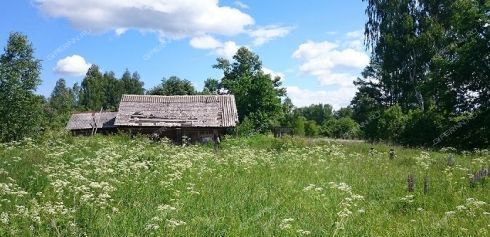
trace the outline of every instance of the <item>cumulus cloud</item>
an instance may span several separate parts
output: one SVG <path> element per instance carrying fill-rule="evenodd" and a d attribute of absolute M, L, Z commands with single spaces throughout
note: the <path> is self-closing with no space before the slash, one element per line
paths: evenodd
<path fill-rule="evenodd" d="M 214 53 L 221 57 L 228 59 L 232 59 L 233 57 L 241 46 L 237 45 L 234 41 L 228 41 L 224 43 L 223 44 L 223 45 L 215 49 L 214 48 Z"/>
<path fill-rule="evenodd" d="M 285 74 L 280 72 L 278 72 L 266 67 L 262 67 L 262 71 L 266 74 L 270 74 L 271 78 L 273 79 L 277 77 L 280 77 L 282 82 L 285 78 Z"/>
<path fill-rule="evenodd" d="M 54 69 L 55 72 L 62 75 L 75 76 L 80 76 L 85 75 L 85 74 L 92 64 L 88 63 L 87 63 L 83 57 L 79 55 L 72 55 L 58 61 Z"/>
<path fill-rule="evenodd" d="M 36 4 L 40 11 L 51 17 L 68 19 L 76 27 L 84 30 L 88 29 L 95 32 L 114 31 L 118 34 L 122 34 L 128 29 L 134 29 L 158 32 L 162 38 L 176 38 L 208 34 L 234 35 L 245 32 L 245 27 L 255 24 L 253 18 L 238 9 L 219 5 L 219 0 L 106 0 L 102 1 L 96 0 L 75 1 L 57 0 L 37 0 Z"/>
<path fill-rule="evenodd" d="M 195 48 L 200 49 L 215 49 L 221 47 L 223 44 L 219 41 L 214 38 L 214 37 L 207 35 L 203 35 L 205 36 L 200 36 L 192 38 L 190 41 L 190 45 Z"/>
<path fill-rule="evenodd" d="M 254 42 L 253 40 L 254 45 L 259 46 L 277 38 L 283 37 L 290 33 L 290 32 L 293 28 L 291 27 L 283 26 L 269 25 L 271 26 L 267 26 L 256 28 L 258 29 L 253 30 L 249 33 L 252 38 L 254 38 Z"/>
<path fill-rule="evenodd" d="M 241 46 L 236 43 L 237 42 L 231 41 L 221 42 L 213 37 L 208 35 L 201 36 L 195 37 L 190 40 L 190 45 L 195 48 L 200 49 L 204 49 L 211 50 L 212 54 L 231 60 Z"/>
<path fill-rule="evenodd" d="M 307 105 L 311 103 L 327 103 L 331 104 L 335 107 L 348 105 L 354 95 L 356 90 L 353 83 L 361 71 L 369 62 L 369 57 L 362 47 L 362 31 L 355 31 L 344 34 L 343 39 L 336 42 L 326 41 L 320 42 L 308 41 L 300 45 L 296 51 L 292 54 L 293 58 L 301 62 L 299 69 L 301 73 L 315 77 L 322 86 L 333 86 L 339 88 L 334 91 L 310 91 L 296 87 L 292 87 L 288 88 L 288 92 L 294 96 L 298 105 Z"/>
<path fill-rule="evenodd" d="M 302 61 L 300 68 L 301 72 L 314 76 L 319 80 L 322 85 L 339 85 L 346 86 L 351 85 L 359 71 L 367 65 L 369 61 L 368 55 L 363 51 L 352 48 L 341 48 L 338 44 L 328 41 L 320 42 L 308 41 L 308 42 L 301 44 L 297 50 L 293 53 L 293 58 Z M 356 70 L 356 74 L 352 72 Z"/>
<path fill-rule="evenodd" d="M 294 105 L 299 107 L 322 103 L 323 104 L 330 104 L 334 109 L 338 109 L 345 106 L 349 105 L 350 101 L 355 94 L 356 90 L 355 86 L 346 87 L 342 87 L 336 90 L 313 90 L 305 89 L 295 86 L 288 86 L 287 89 L 287 94 L 291 99 Z"/>

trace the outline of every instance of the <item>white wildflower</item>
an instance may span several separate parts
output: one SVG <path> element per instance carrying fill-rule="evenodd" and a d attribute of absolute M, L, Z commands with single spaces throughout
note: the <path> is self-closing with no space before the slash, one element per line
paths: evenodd
<path fill-rule="evenodd" d="M 298 229 L 296 232 L 301 235 L 310 235 L 311 233 L 311 231 L 306 230 Z"/>

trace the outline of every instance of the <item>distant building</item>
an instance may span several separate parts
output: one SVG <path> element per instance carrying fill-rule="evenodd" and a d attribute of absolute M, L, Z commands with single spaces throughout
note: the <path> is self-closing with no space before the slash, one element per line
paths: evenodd
<path fill-rule="evenodd" d="M 110 133 L 116 131 L 116 127 L 114 124 L 116 118 L 117 112 L 87 112 L 83 113 L 76 113 L 72 114 L 70 120 L 65 128 L 71 131 L 75 134 L 80 134 L 89 135 L 95 133 Z"/>
<path fill-rule="evenodd" d="M 118 130 L 127 131 L 133 133 L 150 134 L 154 137 L 166 137 L 179 142 L 183 139 L 187 138 L 193 141 L 204 141 L 211 140 L 218 135 L 222 134 L 229 128 L 235 127 L 238 121 L 238 116 L 234 95 L 200 95 L 178 96 L 134 95 L 123 95 L 120 103 L 118 112 L 86 113 L 77 113 L 73 114 L 68 123 L 67 128 L 77 134 L 93 134 L 95 130 L 103 133 L 114 132 Z"/>

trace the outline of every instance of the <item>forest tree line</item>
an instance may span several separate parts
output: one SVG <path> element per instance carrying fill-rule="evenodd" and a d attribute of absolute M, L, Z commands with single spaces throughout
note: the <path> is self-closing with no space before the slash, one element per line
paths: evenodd
<path fill-rule="evenodd" d="M 58 79 L 50 96 L 46 98 L 35 93 L 35 89 L 41 83 L 40 76 L 41 67 L 40 60 L 33 58 L 33 48 L 26 36 L 20 33 L 11 33 L 2 57 L 0 89 L 3 93 L 0 99 L 2 105 L 9 105 L 0 107 L 3 116 L 1 121 L 2 133 L 0 137 L 2 141 L 10 141 L 38 135 L 44 131 L 64 128 L 72 113 L 79 112 L 117 111 L 122 94 L 173 95 L 189 95 L 234 94 L 236 101 L 240 123 L 236 130 L 236 134 L 245 135 L 270 132 L 274 127 L 291 127 L 296 135 L 316 136 L 320 135 L 340 137 L 358 137 L 359 128 L 351 118 L 352 112 L 344 113 L 348 108 L 333 112 L 331 105 L 314 105 L 303 108 L 295 108 L 282 86 L 281 77 L 273 78 L 262 70 L 262 63 L 258 55 L 243 46 L 238 50 L 232 61 L 219 57 L 213 68 L 223 71 L 223 78 L 219 79 L 208 78 L 204 83 L 203 91 L 198 91 L 189 80 L 173 76 L 162 79 L 161 83 L 154 87 L 146 90 L 138 72 L 130 72 L 127 68 L 119 79 L 112 71 L 102 72 L 96 64 L 90 67 L 81 82 L 69 87 L 64 79 Z M 11 67 L 11 65 L 27 65 L 28 67 Z"/>
<path fill-rule="evenodd" d="M 0 141 L 10 141 L 38 135 L 47 130 L 64 127 L 72 111 L 116 111 L 122 94 L 177 95 L 214 94 L 235 94 L 240 124 L 236 127 L 236 133 L 242 135 L 270 132 L 274 127 L 289 127 L 297 135 L 342 138 L 361 138 L 373 141 L 387 141 L 405 145 L 432 147 L 450 146 L 462 148 L 490 147 L 490 111 L 488 111 L 490 99 L 490 2 L 482 0 L 442 0 L 438 1 L 418 0 L 399 0 L 391 1 L 369 0 L 366 12 L 368 19 L 365 26 L 366 47 L 372 52 L 370 62 L 355 83 L 358 90 L 349 106 L 335 111 L 329 104 L 319 104 L 298 108 L 291 103 L 279 77 L 273 78 L 262 70 L 262 63 L 258 55 L 244 47 L 239 49 L 231 61 L 220 57 L 212 67 L 223 72 L 223 78 L 206 80 L 202 91 L 196 90 L 190 81 L 174 76 L 164 78 L 159 85 L 146 90 L 138 73 L 127 70 L 118 79 L 113 72 L 101 72 L 97 65 L 92 65 L 79 85 L 68 87 L 63 79 L 58 80 L 50 98 L 45 98 L 34 93 L 40 82 L 41 61 L 33 57 L 33 47 L 22 33 L 12 33 L 0 58 Z"/>

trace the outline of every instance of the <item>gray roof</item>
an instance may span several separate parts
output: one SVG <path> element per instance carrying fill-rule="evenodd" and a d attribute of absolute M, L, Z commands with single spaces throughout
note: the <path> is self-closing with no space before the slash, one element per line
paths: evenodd
<path fill-rule="evenodd" d="M 78 113 L 72 114 L 70 119 L 66 127 L 69 130 L 75 130 L 90 129 L 94 128 L 97 123 L 97 129 L 104 128 L 115 128 L 114 124 L 117 112 L 101 112 L 103 113 L 95 112 L 89 112 L 85 113 Z"/>
<path fill-rule="evenodd" d="M 238 117 L 234 95 L 197 95 L 175 96 L 137 95 L 123 95 L 119 107 L 119 111 L 116 118 L 115 126 L 134 126 L 157 127 L 234 127 L 238 121 Z"/>

